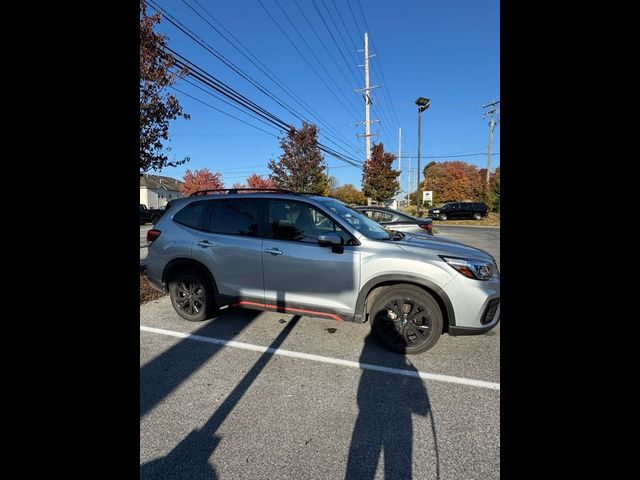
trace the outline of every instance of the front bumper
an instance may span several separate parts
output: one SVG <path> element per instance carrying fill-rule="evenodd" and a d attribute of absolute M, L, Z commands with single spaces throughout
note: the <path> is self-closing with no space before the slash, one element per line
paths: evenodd
<path fill-rule="evenodd" d="M 450 300 L 455 317 L 455 321 L 449 323 L 448 330 L 449 335 L 474 335 L 486 333 L 497 325 L 500 319 L 500 281 L 499 277 L 486 281 L 472 280 L 459 274 L 442 288 Z"/>

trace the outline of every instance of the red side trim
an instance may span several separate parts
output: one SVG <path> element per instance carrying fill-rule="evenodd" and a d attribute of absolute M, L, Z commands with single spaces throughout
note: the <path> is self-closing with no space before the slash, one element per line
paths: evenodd
<path fill-rule="evenodd" d="M 334 319 L 338 321 L 343 321 L 343 319 L 336 315 L 328 313 L 309 310 L 295 308 L 289 307 L 279 307 L 275 305 L 246 301 L 240 301 L 231 305 L 234 306 L 249 305 L 264 308 L 271 308 L 275 309 L 282 308 L 287 312 L 296 312 L 310 314 L 320 316 L 326 316 Z"/>

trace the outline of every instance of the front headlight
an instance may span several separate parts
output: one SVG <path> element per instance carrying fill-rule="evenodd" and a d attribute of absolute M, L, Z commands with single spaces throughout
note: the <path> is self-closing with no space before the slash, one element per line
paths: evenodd
<path fill-rule="evenodd" d="M 488 280 L 497 275 L 497 270 L 494 264 L 490 262 L 486 262 L 470 259 L 441 256 L 444 261 L 461 274 L 468 278 L 480 280 Z"/>
<path fill-rule="evenodd" d="M 441 211 L 439 210 L 432 210 L 433 213 L 438 213 Z"/>

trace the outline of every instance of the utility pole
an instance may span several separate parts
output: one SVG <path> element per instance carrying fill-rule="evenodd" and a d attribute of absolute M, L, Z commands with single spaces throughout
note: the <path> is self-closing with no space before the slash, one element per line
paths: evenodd
<path fill-rule="evenodd" d="M 400 173 L 399 178 L 399 183 L 401 187 L 402 172 L 401 163 L 401 140 L 402 136 L 401 131 L 401 127 L 399 127 L 399 131 L 398 150 L 398 169 Z"/>
<path fill-rule="evenodd" d="M 365 127 L 365 135 L 357 134 L 358 137 L 365 137 L 366 141 L 366 161 L 370 160 L 371 152 L 371 136 L 377 136 L 378 133 L 371 134 L 370 127 L 372 123 L 378 122 L 381 120 L 370 120 L 370 109 L 371 103 L 370 90 L 382 86 L 378 85 L 371 86 L 369 79 L 369 58 L 376 55 L 369 55 L 368 44 L 368 33 L 365 31 L 364 38 L 364 57 L 365 63 L 359 67 L 364 67 L 365 82 L 365 86 L 366 87 L 354 90 L 357 92 L 364 92 L 363 96 L 365 100 L 365 122 L 358 122 L 358 124 L 364 123 Z"/>
<path fill-rule="evenodd" d="M 495 125 L 499 124 L 501 120 L 494 121 L 494 114 L 498 112 L 496 107 L 501 101 L 494 101 L 488 104 L 482 106 L 482 108 L 489 108 L 489 110 L 484 113 L 482 118 L 484 119 L 488 116 L 490 116 L 489 127 L 489 138 L 488 151 L 487 164 L 486 183 L 488 187 L 490 179 L 491 164 L 492 148 L 493 136 L 493 132 Z"/>
<path fill-rule="evenodd" d="M 407 206 L 411 205 L 410 204 L 411 181 L 411 157 L 409 157 L 408 160 L 409 161 L 408 166 L 406 178 L 407 180 Z"/>

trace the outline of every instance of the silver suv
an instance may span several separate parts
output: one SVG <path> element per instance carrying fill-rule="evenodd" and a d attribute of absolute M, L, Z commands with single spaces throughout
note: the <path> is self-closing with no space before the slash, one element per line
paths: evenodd
<path fill-rule="evenodd" d="M 483 334 L 493 328 L 500 319 L 500 288 L 498 268 L 492 256 L 475 248 L 430 236 L 387 231 L 377 223 L 336 199 L 277 190 L 246 192 L 230 189 L 198 192 L 190 197 L 172 201 L 165 213 L 148 234 L 147 272 L 150 283 L 157 289 L 169 292 L 172 304 L 179 315 L 188 321 L 202 321 L 212 317 L 220 307 L 227 305 L 371 324 L 374 333 L 388 349 L 408 354 L 424 352 L 434 345 L 442 333 L 453 335 Z"/>

